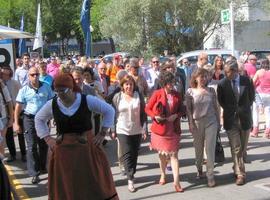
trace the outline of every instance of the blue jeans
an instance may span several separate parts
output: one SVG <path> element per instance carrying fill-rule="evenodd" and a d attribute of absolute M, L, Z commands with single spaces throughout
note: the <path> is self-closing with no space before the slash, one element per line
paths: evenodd
<path fill-rule="evenodd" d="M 27 147 L 27 167 L 29 176 L 35 176 L 39 174 L 40 170 L 44 170 L 46 169 L 47 155 L 48 147 L 44 139 L 41 139 L 37 136 L 35 126 L 34 120 L 34 116 L 32 116 L 24 115 L 23 121 L 24 127 L 24 131 Z"/>

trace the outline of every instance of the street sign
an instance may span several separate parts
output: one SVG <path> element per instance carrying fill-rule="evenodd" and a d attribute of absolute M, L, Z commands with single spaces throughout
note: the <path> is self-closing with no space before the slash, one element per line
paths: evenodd
<path fill-rule="evenodd" d="M 230 23 L 230 10 L 228 9 L 224 9 L 226 10 L 222 10 L 221 13 L 221 24 L 226 24 Z"/>

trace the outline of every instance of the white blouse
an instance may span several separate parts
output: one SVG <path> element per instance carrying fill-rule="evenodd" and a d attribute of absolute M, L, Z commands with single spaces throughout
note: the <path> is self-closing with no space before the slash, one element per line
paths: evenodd
<path fill-rule="evenodd" d="M 102 125 L 103 127 L 110 128 L 113 126 L 114 122 L 114 118 L 115 112 L 112 106 L 103 101 L 96 97 L 91 95 L 87 95 L 86 99 L 88 108 L 91 111 L 102 114 L 103 118 Z M 35 127 L 37 131 L 37 134 L 41 139 L 49 135 L 49 128 L 47 124 L 48 120 L 52 119 L 53 117 L 52 106 L 52 99 L 51 99 L 44 105 L 36 115 L 35 118 Z M 61 112 L 68 116 L 71 116 L 75 114 L 75 113 L 79 108 L 81 101 L 81 95 L 80 93 L 76 93 L 76 98 L 73 104 L 69 107 L 64 106 L 64 105 L 58 97 L 57 99 L 57 103 Z"/>
<path fill-rule="evenodd" d="M 118 115 L 116 125 L 116 133 L 118 134 L 133 135 L 142 134 L 143 130 L 140 120 L 140 100 L 139 95 L 136 91 L 131 101 L 129 102 L 125 100 L 123 92 L 121 95 L 117 110 Z"/>

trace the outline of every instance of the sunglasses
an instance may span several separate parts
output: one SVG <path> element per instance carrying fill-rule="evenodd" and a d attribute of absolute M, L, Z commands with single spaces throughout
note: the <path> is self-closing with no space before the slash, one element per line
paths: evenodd
<path fill-rule="evenodd" d="M 32 74 L 28 74 L 32 77 L 41 75 L 38 73 L 34 73 Z"/>
<path fill-rule="evenodd" d="M 159 61 L 152 61 L 152 63 L 159 63 Z"/>
<path fill-rule="evenodd" d="M 67 88 L 63 88 L 59 89 L 55 89 L 54 92 L 56 93 L 60 93 L 65 94 L 71 89 Z"/>

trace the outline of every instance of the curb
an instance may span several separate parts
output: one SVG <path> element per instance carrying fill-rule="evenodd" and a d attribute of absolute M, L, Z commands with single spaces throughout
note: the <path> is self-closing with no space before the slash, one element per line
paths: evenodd
<path fill-rule="evenodd" d="M 22 186 L 22 185 L 18 179 L 16 179 L 16 177 L 12 170 L 10 166 L 6 165 L 5 166 L 5 167 L 8 173 L 10 181 L 12 196 L 13 194 L 13 199 L 16 200 L 31 200 L 27 194 L 24 190 Z"/>

